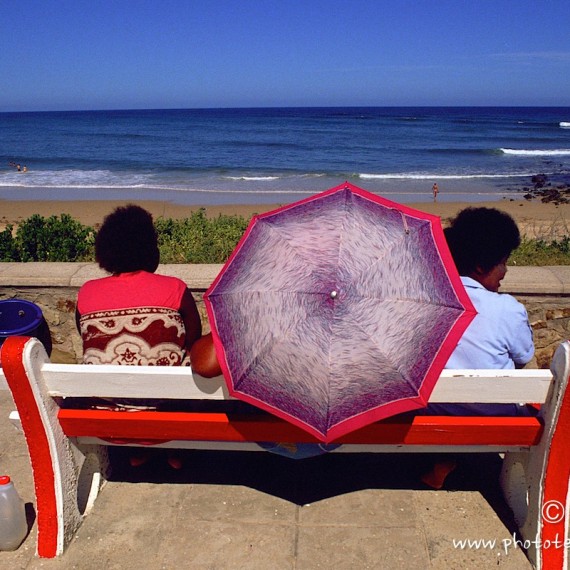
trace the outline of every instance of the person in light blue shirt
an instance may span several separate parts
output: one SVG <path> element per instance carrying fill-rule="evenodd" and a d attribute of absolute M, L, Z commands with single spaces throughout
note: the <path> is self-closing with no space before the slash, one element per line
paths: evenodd
<path fill-rule="evenodd" d="M 508 214 L 497 209 L 480 207 L 463 209 L 444 231 L 450 251 L 467 292 L 478 313 L 461 338 L 445 367 L 449 369 L 506 369 L 521 368 L 531 360 L 534 354 L 534 346 L 532 332 L 525 307 L 512 296 L 498 293 L 501 282 L 507 271 L 507 261 L 512 252 L 520 243 L 520 233 L 514 220 Z M 425 414 L 450 415 L 531 415 L 528 406 L 514 404 L 431 404 L 425 409 Z M 456 466 L 456 460 L 452 457 L 439 461 L 422 477 L 422 481 L 433 488 L 441 488 L 447 476 Z"/>
<path fill-rule="evenodd" d="M 488 289 L 473 277 L 461 276 L 461 279 L 476 310 L 477 314 L 450 357 L 446 365 L 447 369 L 466 369 L 470 368 L 491 369 L 511 369 L 523 366 L 531 360 L 534 354 L 533 338 L 525 307 L 513 297 L 507 294 L 502 294 Z"/>
<path fill-rule="evenodd" d="M 520 243 L 520 235 L 517 225 L 510 215 L 495 208 L 471 207 L 461 211 L 444 232 L 453 258 L 467 292 L 478 314 L 464 333 L 446 365 L 446 369 L 506 369 L 521 368 L 531 360 L 534 354 L 534 346 L 532 332 L 525 307 L 512 296 L 498 292 L 507 270 L 506 264 L 511 253 Z M 528 408 L 515 405 L 434 405 L 429 406 L 430 412 L 440 412 L 458 414 L 514 415 L 528 415 Z"/>

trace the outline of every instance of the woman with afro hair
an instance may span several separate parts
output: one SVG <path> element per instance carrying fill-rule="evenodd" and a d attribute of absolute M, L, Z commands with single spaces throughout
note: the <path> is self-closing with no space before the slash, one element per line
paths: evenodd
<path fill-rule="evenodd" d="M 178 278 L 156 274 L 160 257 L 156 230 L 150 213 L 137 205 L 128 205 L 116 209 L 105 218 L 95 238 L 95 255 L 99 266 L 111 275 L 89 281 L 82 286 L 78 294 L 76 317 L 83 344 L 83 363 L 94 364 L 149 365 L 189 365 L 189 350 L 201 334 L 201 322 L 194 298 L 184 282 Z"/>
<path fill-rule="evenodd" d="M 95 255 L 99 266 L 111 275 L 86 282 L 79 290 L 77 303 L 76 318 L 83 344 L 83 362 L 88 364 L 147 365 L 166 366 L 190 364 L 190 348 L 201 335 L 201 320 L 192 294 L 184 282 L 178 278 L 156 274 L 160 258 L 157 234 L 150 213 L 137 205 L 128 205 L 116 209 L 105 218 L 95 238 Z M 130 453 L 129 461 L 132 467 L 139 467 L 150 459 L 151 451 L 141 448 Z M 134 404 L 140 405 L 141 401 L 115 400 L 111 403 L 94 399 L 86 404 L 95 406 L 130 407 Z M 166 459 L 173 469 L 182 469 L 182 460 L 175 451 L 169 451 Z M 145 403 L 150 407 L 161 406 L 161 401 L 150 400 Z"/>

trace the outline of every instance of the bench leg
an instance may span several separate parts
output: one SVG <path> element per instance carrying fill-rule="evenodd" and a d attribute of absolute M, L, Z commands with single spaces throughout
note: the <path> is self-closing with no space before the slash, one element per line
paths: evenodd
<path fill-rule="evenodd" d="M 106 448 L 98 446 L 79 448 L 74 446 L 62 431 L 57 418 L 59 407 L 48 394 L 42 381 L 41 366 L 49 360 L 40 341 L 19 337 L 9 337 L 2 346 L 2 365 L 19 414 L 29 452 L 35 485 L 38 535 L 37 552 L 39 557 L 51 558 L 61 554 L 74 535 L 82 520 L 83 516 L 90 508 L 101 486 L 102 475 L 107 468 Z"/>
<path fill-rule="evenodd" d="M 510 453 L 506 455 L 501 476 L 501 483 L 507 502 L 512 510 L 522 538 L 520 545 L 524 547 L 530 560 L 538 570 L 555 570 L 567 568 L 567 533 L 569 501 L 568 497 L 570 474 L 570 394 L 566 389 L 570 372 L 570 346 L 566 341 L 557 350 L 552 363 L 554 379 L 549 396 L 542 412 L 545 427 L 541 442 L 526 453 Z"/>

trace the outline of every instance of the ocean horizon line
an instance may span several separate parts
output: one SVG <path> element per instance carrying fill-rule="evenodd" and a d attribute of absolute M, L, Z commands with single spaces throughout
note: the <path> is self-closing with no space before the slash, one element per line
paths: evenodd
<path fill-rule="evenodd" d="M 154 112 L 177 111 L 203 111 L 236 110 L 246 111 L 251 110 L 300 109 L 316 110 L 325 109 L 450 109 L 458 110 L 463 109 L 522 109 L 570 109 L 570 106 L 550 105 L 280 105 L 253 106 L 249 105 L 241 106 L 207 106 L 185 107 L 121 107 L 88 109 L 84 108 L 72 109 L 50 109 L 0 110 L 0 114 L 53 113 L 65 113 L 132 112 Z"/>

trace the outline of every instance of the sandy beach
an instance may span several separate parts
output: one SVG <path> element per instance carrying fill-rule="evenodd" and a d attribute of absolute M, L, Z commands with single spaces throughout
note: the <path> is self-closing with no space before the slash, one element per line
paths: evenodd
<path fill-rule="evenodd" d="M 501 209 L 512 215 L 519 225 L 522 233 L 527 237 L 560 238 L 570 234 L 570 204 L 543 203 L 538 200 L 501 200 L 470 204 L 463 202 L 446 202 L 407 204 L 410 206 L 440 216 L 444 224 L 460 210 L 470 205 L 493 207 Z M 94 226 L 100 224 L 103 218 L 116 207 L 134 201 L 32 201 L 0 200 L 0 228 L 10 224 L 15 225 L 34 214 L 39 214 L 45 217 L 67 213 L 84 224 Z M 282 204 L 261 204 L 257 205 L 241 204 L 227 205 L 202 205 L 209 217 L 215 217 L 220 214 L 239 215 L 248 218 L 257 213 L 262 213 L 278 208 Z M 154 216 L 177 219 L 187 217 L 201 206 L 185 206 L 169 202 L 153 201 L 137 201 L 136 203 L 149 210 Z"/>

